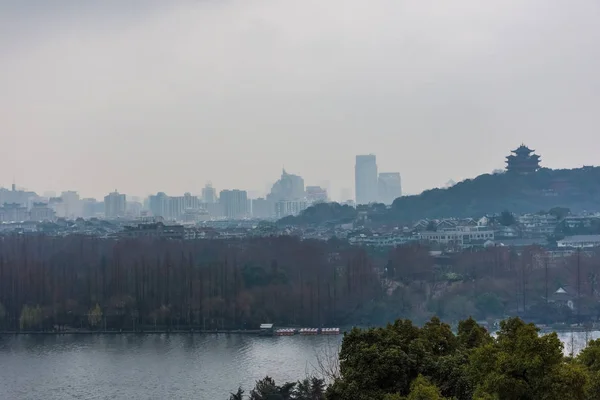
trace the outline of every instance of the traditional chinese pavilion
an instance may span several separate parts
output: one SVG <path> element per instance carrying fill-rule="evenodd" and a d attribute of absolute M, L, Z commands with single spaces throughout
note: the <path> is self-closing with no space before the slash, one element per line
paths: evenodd
<path fill-rule="evenodd" d="M 515 150 L 511 151 L 512 154 L 506 157 L 507 168 L 507 172 L 511 172 L 521 174 L 526 174 L 536 172 L 540 167 L 540 156 L 535 154 L 533 150 L 522 144 Z"/>

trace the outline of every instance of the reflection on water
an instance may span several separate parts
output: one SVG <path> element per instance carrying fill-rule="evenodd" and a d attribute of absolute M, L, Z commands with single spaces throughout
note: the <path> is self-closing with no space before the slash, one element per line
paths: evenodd
<path fill-rule="evenodd" d="M 245 388 L 251 388 L 255 381 L 268 374 L 278 381 L 297 380 L 314 371 L 317 365 L 317 354 L 335 351 L 339 346 L 342 336 L 282 337 L 263 337 L 224 334 L 220 335 L 44 335 L 0 336 L 0 392 L 5 399 L 189 399 L 227 399 L 229 391 L 234 391 L 240 385 Z"/>
<path fill-rule="evenodd" d="M 573 354 L 576 355 L 584 348 L 585 348 L 588 342 L 600 338 L 600 331 L 590 331 L 586 332 L 558 332 L 557 334 L 559 338 L 564 344 L 564 354 L 567 355 Z"/>
<path fill-rule="evenodd" d="M 330 354 L 339 348 L 341 336 L 262 337 L 239 335 L 176 335 L 42 335 L 0 336 L 0 393 L 2 399 L 62 400 L 67 399 L 208 399 L 228 399 L 228 393 L 241 385 L 247 389 L 253 386 L 254 382 L 268 374 L 280 382 L 300 379 L 317 368 L 317 354 Z M 576 353 L 590 340 L 600 338 L 600 331 L 590 332 L 562 332 L 558 334 L 565 345 L 565 354 Z"/>

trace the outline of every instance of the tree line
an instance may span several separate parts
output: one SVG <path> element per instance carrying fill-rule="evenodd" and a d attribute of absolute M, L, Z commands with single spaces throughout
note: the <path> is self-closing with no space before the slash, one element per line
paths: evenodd
<path fill-rule="evenodd" d="M 339 374 L 333 378 L 327 388 L 317 379 L 315 391 L 305 390 L 308 380 L 279 386 L 269 377 L 259 381 L 246 398 L 242 389 L 230 395 L 230 400 L 371 400 L 375 399 L 390 400 L 539 400 L 594 400 L 600 398 L 600 340 L 593 340 L 576 357 L 572 354 L 565 355 L 563 346 L 556 333 L 541 335 L 538 328 L 515 317 L 501 322 L 499 330 L 493 337 L 471 318 L 460 322 L 456 333 L 446 324 L 434 317 L 422 327 L 417 327 L 409 320 L 399 320 L 382 328 L 354 329 L 344 336 L 339 357 Z M 294 390 L 302 385 L 303 391 Z"/>
<path fill-rule="evenodd" d="M 272 322 L 289 326 L 338 326 L 364 304 L 381 294 L 378 274 L 364 250 L 322 241 L 304 241 L 291 237 L 232 240 L 209 240 L 187 241 L 131 239 L 117 240 L 77 236 L 61 237 L 39 236 L 10 236 L 0 238 L 0 330 L 43 330 L 62 329 L 66 327 L 102 330 L 197 329 L 256 329 L 260 323 Z"/>
<path fill-rule="evenodd" d="M 556 208 L 557 205 L 568 208 L 575 212 L 596 210 L 600 197 L 600 167 L 585 167 L 577 169 L 553 170 L 544 167 L 533 173 L 524 175 L 505 173 L 482 174 L 472 179 L 467 179 L 447 188 L 436 188 L 425 191 L 418 195 L 404 196 L 397 198 L 389 208 L 382 204 L 360 205 L 356 209 L 350 206 L 333 203 L 318 204 L 308 208 L 298 215 L 283 218 L 277 223 L 284 225 L 311 226 L 350 222 L 356 218 L 358 210 L 366 212 L 373 223 L 384 224 L 401 222 L 406 223 L 428 218 L 465 218 L 502 213 L 510 203 L 512 212 L 519 214 L 535 213 L 542 209 Z"/>
<path fill-rule="evenodd" d="M 517 315 L 539 323 L 595 321 L 600 317 L 599 285 L 600 251 L 582 251 L 560 258 L 553 258 L 552 253 L 535 246 L 518 249 L 503 247 L 475 249 L 444 255 L 433 255 L 426 245 L 413 244 L 375 251 L 352 246 L 340 240 L 319 241 L 285 237 L 185 241 L 136 239 L 113 240 L 81 236 L 54 237 L 42 236 L 8 236 L 0 238 L 0 330 L 16 331 L 80 329 L 137 331 L 172 330 L 256 329 L 261 323 L 272 322 L 279 326 L 340 327 L 351 325 L 382 325 L 400 316 L 422 323 L 435 314 L 445 321 L 453 322 L 472 316 L 479 320 L 496 319 Z M 567 293 L 554 295 L 560 287 Z"/>

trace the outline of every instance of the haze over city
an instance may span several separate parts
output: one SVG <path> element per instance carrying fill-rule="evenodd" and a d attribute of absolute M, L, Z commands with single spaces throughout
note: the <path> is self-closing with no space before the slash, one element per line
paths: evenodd
<path fill-rule="evenodd" d="M 2 145 L 0 149 L 0 186 L 9 187 L 13 180 L 32 190 L 77 190 L 84 196 L 101 197 L 116 188 L 128 194 L 142 196 L 159 191 L 175 194 L 200 191 L 208 180 L 218 188 L 238 188 L 264 194 L 283 168 L 303 176 L 308 185 L 329 182 L 330 198 L 337 199 L 342 188 L 354 188 L 354 155 L 376 153 L 380 171 L 401 171 L 404 192 L 413 193 L 501 168 L 506 154 L 522 141 L 543 155 L 542 165 L 556 168 L 598 164 L 597 139 L 600 70 L 600 5 L 594 0 L 570 2 L 538 0 L 429 2 L 336 0 L 327 2 L 225 1 L 117 1 L 87 2 L 27 0 L 0 4 L 0 118 L 2 122 Z"/>

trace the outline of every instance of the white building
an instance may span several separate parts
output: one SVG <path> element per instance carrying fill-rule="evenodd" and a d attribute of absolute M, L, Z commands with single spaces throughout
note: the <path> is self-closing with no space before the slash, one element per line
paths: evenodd
<path fill-rule="evenodd" d="M 61 198 L 64 205 L 64 209 L 65 217 L 70 219 L 74 219 L 83 215 L 83 204 L 78 193 L 74 191 L 66 191 L 61 193 Z"/>
<path fill-rule="evenodd" d="M 577 235 L 573 236 L 567 237 L 557 242 L 557 247 L 562 248 L 588 248 L 600 246 L 600 235 Z"/>
<path fill-rule="evenodd" d="M 458 227 L 454 229 L 433 231 L 424 231 L 419 233 L 421 240 L 429 242 L 455 246 L 466 247 L 473 243 L 481 242 L 482 244 L 486 242 L 494 240 L 494 231 L 477 227 Z"/>
<path fill-rule="evenodd" d="M 125 216 L 127 209 L 126 194 L 121 194 L 115 191 L 104 197 L 105 218 L 114 218 L 121 217 Z"/>
<path fill-rule="evenodd" d="M 377 202 L 378 198 L 378 178 L 376 156 L 371 154 L 371 155 L 356 155 L 355 174 L 355 200 L 357 205 L 366 204 Z"/>
<path fill-rule="evenodd" d="M 278 201 L 275 205 L 275 212 L 278 219 L 288 216 L 293 215 L 297 215 L 308 207 L 308 203 L 304 200 L 284 200 L 282 201 Z"/>

